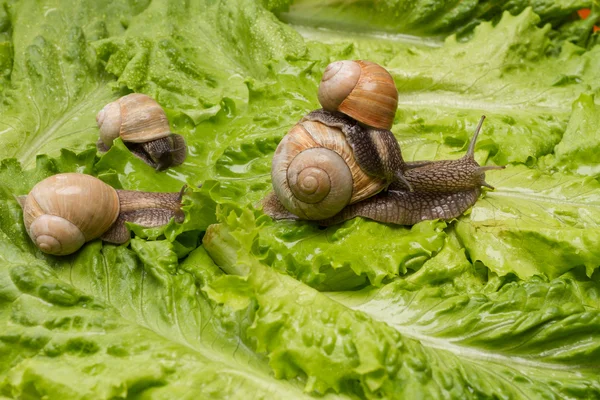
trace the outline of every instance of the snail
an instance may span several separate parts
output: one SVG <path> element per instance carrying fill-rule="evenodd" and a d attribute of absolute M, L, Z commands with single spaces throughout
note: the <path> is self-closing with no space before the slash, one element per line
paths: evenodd
<path fill-rule="evenodd" d="M 319 88 L 318 97 L 323 109 L 311 112 L 292 128 L 277 147 L 272 164 L 272 179 L 274 191 L 265 201 L 267 213 L 276 211 L 278 201 L 284 209 L 301 219 L 319 220 L 329 218 L 341 211 L 345 206 L 359 202 L 380 192 L 397 180 L 410 190 L 414 188 L 405 178 L 405 171 L 428 164 L 428 162 L 407 163 L 403 161 L 399 145 L 391 131 L 398 100 L 397 88 L 390 74 L 381 66 L 367 61 L 338 61 L 330 64 L 325 70 Z"/>
<path fill-rule="evenodd" d="M 263 199 L 263 211 L 275 219 L 303 219 L 316 220 L 323 226 L 333 225 L 358 216 L 375 220 L 380 222 L 404 225 L 411 225 L 426 219 L 451 219 L 459 216 L 474 204 L 480 195 L 482 186 L 494 189 L 485 180 L 485 171 L 505 168 L 501 166 L 481 166 L 474 160 L 474 152 L 476 141 L 486 116 L 482 116 L 465 156 L 457 160 L 447 160 L 415 163 L 406 170 L 404 177 L 414 191 L 408 191 L 409 186 L 401 180 L 396 180 L 388 185 L 380 179 L 367 178 L 368 183 L 351 177 L 360 176 L 358 170 L 345 181 L 338 181 L 344 190 L 353 192 L 360 191 L 361 187 L 374 188 L 364 192 L 360 198 L 341 198 L 337 212 L 327 213 L 322 212 L 322 208 L 333 209 L 333 207 L 323 207 L 318 201 L 311 204 L 317 210 L 313 213 L 306 212 L 307 205 L 299 212 L 292 207 L 298 202 L 292 190 L 281 190 L 286 188 L 285 182 L 273 173 L 274 192 Z M 294 129 L 282 141 L 284 149 L 288 147 L 288 142 L 293 141 L 300 147 L 307 144 L 295 139 Z M 337 164 L 330 166 L 338 169 L 328 175 L 336 179 L 340 169 L 356 170 L 357 163 L 341 166 Z M 273 161 L 273 170 L 279 174 L 280 162 L 277 151 L 288 151 L 277 149 Z M 312 158 L 315 166 L 331 167 L 318 158 Z M 302 165 L 312 169 L 311 160 L 305 160 Z M 337 143 L 332 151 L 336 152 L 342 146 Z M 293 176 L 302 176 L 304 171 L 292 173 Z M 320 141 L 323 145 L 332 148 L 328 142 Z M 290 185 L 294 183 L 294 179 L 287 178 Z M 299 125 L 305 126 L 305 117 Z M 303 154 L 300 149 L 295 149 L 296 153 Z M 314 111 L 308 117 L 313 119 Z M 312 153 L 315 147 L 308 147 Z M 282 196 L 292 196 L 287 199 Z M 327 175 L 327 171 L 320 174 Z M 352 159 L 348 156 L 343 159 Z"/>
<path fill-rule="evenodd" d="M 332 112 L 338 111 L 358 121 L 359 123 L 379 129 L 389 130 L 392 126 L 398 103 L 398 92 L 392 77 L 386 69 L 375 63 L 359 60 L 355 61 L 345 60 L 331 63 L 325 69 L 318 91 L 318 100 L 324 110 Z"/>
<path fill-rule="evenodd" d="M 171 166 L 182 164 L 186 156 L 186 144 L 184 138 L 180 135 L 171 133 L 169 124 L 165 113 L 161 106 L 153 99 L 143 94 L 133 93 L 108 104 L 97 114 L 96 119 L 100 132 L 100 138 L 97 143 L 99 151 L 108 151 L 115 139 L 120 137 L 125 144 L 133 153 L 158 171 L 163 170 Z"/>
<path fill-rule="evenodd" d="M 332 225 L 357 216 L 373 219 L 381 222 L 410 225 L 425 219 L 451 219 L 459 216 L 476 202 L 483 186 L 493 189 L 485 180 L 485 171 L 504 168 L 496 166 L 480 166 L 474 159 L 475 144 L 485 117 L 481 118 L 465 156 L 458 160 L 405 162 L 402 158 L 400 146 L 390 131 L 398 102 L 397 92 L 392 76 L 382 67 L 371 62 L 346 60 L 330 63 L 325 70 L 319 87 L 318 98 L 323 109 L 311 112 L 290 130 L 277 147 L 272 164 L 272 180 L 274 191 L 262 201 L 263 211 L 275 219 L 301 219 L 316 220 L 322 225 Z"/>
<path fill-rule="evenodd" d="M 171 218 L 182 223 L 184 216 L 180 208 L 183 191 L 175 193 L 162 193 L 116 190 L 100 180 L 89 175 L 74 173 L 65 173 L 49 177 L 35 185 L 28 195 L 16 197 L 22 207 L 25 228 L 33 242 L 42 252 L 54 255 L 67 255 L 76 251 L 86 242 L 98 238 L 111 243 L 124 243 L 131 238 L 124 222 L 133 222 L 145 227 L 154 227 L 167 224 Z"/>

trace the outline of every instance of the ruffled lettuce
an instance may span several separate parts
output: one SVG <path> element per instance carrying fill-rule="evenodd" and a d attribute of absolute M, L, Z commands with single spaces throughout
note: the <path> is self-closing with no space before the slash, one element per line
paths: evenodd
<path fill-rule="evenodd" d="M 335 15 L 336 3 L 320 3 L 324 18 L 352 22 L 366 3 L 372 21 L 383 19 L 392 31 L 425 34 L 474 30 L 467 36 L 417 38 L 368 34 L 317 30 L 282 23 L 270 11 L 287 21 L 311 2 L 268 1 L 112 2 L 110 7 L 95 3 L 48 0 L 44 4 L 8 1 L 0 9 L 0 385 L 0 396 L 14 398 L 366 398 L 596 398 L 600 392 L 598 374 L 598 223 L 597 110 L 599 50 L 589 32 L 595 20 L 569 21 L 573 11 L 590 1 L 517 2 L 402 2 L 354 3 Z M 426 221 L 411 227 L 394 227 L 358 218 L 324 230 L 309 222 L 273 221 L 263 214 L 258 203 L 270 190 L 270 165 L 273 152 L 284 134 L 308 111 L 318 108 L 316 89 L 324 67 L 334 59 L 366 58 L 387 66 L 396 81 L 401 99 L 393 129 L 407 160 L 460 158 L 481 114 L 488 115 L 475 155 L 481 163 L 511 164 L 504 170 L 487 173 L 496 190 L 486 192 L 471 210 L 454 222 Z M 22 212 L 13 196 L 26 194 L 39 180 L 59 172 L 89 173 L 120 189 L 178 192 L 185 185 L 184 222 L 153 230 L 130 225 L 134 237 L 121 247 L 93 240 L 71 257 L 47 257 L 32 245 L 22 224 Z M 173 131 L 186 137 L 189 156 L 184 164 L 159 174 L 131 154 L 120 140 L 105 154 L 96 153 L 95 114 L 104 104 L 132 91 L 148 93 L 164 105 Z M 403 5 L 404 18 L 392 18 Z"/>
<path fill-rule="evenodd" d="M 321 293 L 254 261 L 245 276 L 224 276 L 214 281 L 207 291 L 210 297 L 236 308 L 249 310 L 246 342 L 260 352 L 266 352 L 276 376 L 289 379 L 306 375 L 306 391 L 321 393 L 331 390 L 367 398 L 461 398 L 594 397 L 600 387 L 594 359 L 600 352 L 598 330 L 600 319 L 596 303 L 589 303 L 580 291 L 588 286 L 597 295 L 597 286 L 589 285 L 587 277 L 581 274 L 568 275 L 552 281 L 537 278 L 527 282 L 510 282 L 469 263 L 455 237 L 450 237 L 443 250 L 412 277 L 398 280 L 380 289 L 368 288 L 358 292 Z"/>
<path fill-rule="evenodd" d="M 325 28 L 333 27 L 351 31 L 384 32 L 428 36 L 446 34 L 454 32 L 467 32 L 482 21 L 491 19 L 497 21 L 503 10 L 517 15 L 529 7 L 540 16 L 543 22 L 550 22 L 557 26 L 569 25 L 573 13 L 579 9 L 592 7 L 593 0 L 558 0 L 554 1 L 538 0 L 492 0 L 420 0 L 416 1 L 400 0 L 387 0 L 374 3 L 364 2 L 347 2 L 336 0 L 321 1 L 317 0 L 298 0 L 293 2 L 288 9 L 280 10 L 281 15 L 285 21 L 299 24 Z"/>

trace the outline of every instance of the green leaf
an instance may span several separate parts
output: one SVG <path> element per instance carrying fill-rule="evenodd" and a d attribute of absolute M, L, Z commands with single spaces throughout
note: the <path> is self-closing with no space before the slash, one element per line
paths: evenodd
<path fill-rule="evenodd" d="M 582 303 L 577 281 L 567 278 L 549 282 L 534 280 L 529 283 L 507 283 L 496 292 L 489 294 L 465 291 L 451 281 L 445 285 L 416 285 L 400 280 L 381 289 L 368 288 L 361 292 L 338 292 L 326 296 L 285 275 L 281 275 L 255 261 L 246 278 L 223 276 L 210 285 L 209 296 L 234 308 L 251 303 L 246 341 L 258 351 L 268 354 L 271 366 L 278 377 L 289 379 L 307 375 L 306 391 L 316 394 L 332 390 L 364 398 L 419 397 L 442 398 L 544 397 L 553 398 L 594 396 L 600 386 L 594 354 L 599 352 L 600 337 L 595 327 L 600 321 L 598 310 L 587 310 Z M 473 274 L 472 268 L 454 273 L 456 280 L 465 280 L 461 273 Z M 422 268 L 445 268 L 444 263 L 431 262 Z M 450 244 L 449 252 L 456 252 L 456 245 Z"/>
<path fill-rule="evenodd" d="M 247 271 L 241 267 L 245 260 L 258 260 L 307 284 L 322 290 L 348 290 L 368 283 L 378 286 L 383 282 L 411 270 L 418 270 L 422 264 L 442 248 L 445 236 L 443 229 L 447 224 L 437 221 L 424 221 L 411 228 L 382 224 L 360 219 L 349 221 L 341 225 L 323 229 L 310 222 L 292 221 L 282 221 L 274 223 L 269 219 L 244 209 L 222 207 L 219 217 L 219 224 L 210 227 L 204 239 L 206 249 L 219 266 L 230 273 L 246 275 Z"/>
<path fill-rule="evenodd" d="M 596 6 L 590 19 L 579 22 L 570 14 L 591 1 L 369 1 L 344 4 L 288 0 L 171 2 L 160 0 L 96 2 L 9 0 L 0 7 L 0 398 L 36 399 L 195 398 L 445 398 L 598 398 L 600 391 L 598 374 L 600 289 L 596 167 L 594 157 L 600 49 L 590 31 L 598 16 Z M 485 192 L 471 210 L 454 222 L 426 221 L 409 228 L 356 219 L 324 230 L 309 222 L 273 221 L 258 209 L 260 200 L 271 191 L 271 157 L 285 133 L 306 113 L 319 107 L 316 92 L 326 64 L 339 59 L 369 59 L 389 69 L 398 87 L 400 100 L 393 129 L 406 160 L 454 159 L 462 156 L 480 115 L 488 116 L 476 150 L 480 164 L 513 164 L 486 177 L 497 189 Z M 67 257 L 48 256 L 34 247 L 25 230 L 21 210 L 14 196 L 26 194 L 37 182 L 55 173 L 76 171 L 93 175 L 118 189 L 178 192 L 187 185 L 183 198 L 184 222 L 151 229 L 129 225 L 135 237 L 120 247 L 94 240 Z M 106 103 L 132 91 L 148 93 L 165 108 L 172 131 L 186 137 L 188 155 L 184 164 L 158 173 L 134 156 L 120 139 L 106 154 L 97 154 L 95 115 Z M 272 14 L 289 22 L 312 6 L 323 12 L 309 23 L 311 27 L 330 19 L 333 30 L 286 24 Z M 421 38 L 385 34 L 381 30 L 429 35 Z"/>
<path fill-rule="evenodd" d="M 221 274 L 200 247 L 181 267 L 185 274 L 172 275 L 162 268 L 161 262 L 152 263 L 138 262 L 133 253 L 122 247 L 105 247 L 102 254 L 98 243 L 87 247 L 72 263 L 62 263 L 57 270 L 33 264 L 4 265 L 0 273 L 0 303 L 5 311 L 9 311 L 10 326 L 3 328 L 0 338 L 0 392 L 9 396 L 88 398 L 109 398 L 135 396 L 142 393 L 156 398 L 228 396 L 239 397 L 254 393 L 260 396 L 279 396 L 305 397 L 293 384 L 273 379 L 264 368 L 249 367 L 261 360 L 243 348 L 230 333 L 238 322 L 220 307 L 216 306 L 195 290 L 195 284 L 201 285 Z M 224 323 L 229 318 L 229 327 Z"/>
<path fill-rule="evenodd" d="M 548 163 L 553 167 L 562 170 L 584 175 L 596 176 L 600 175 L 600 164 L 597 159 L 598 150 L 600 145 L 597 135 L 597 127 L 600 121 L 598 114 L 600 107 L 594 103 L 594 97 L 589 95 L 582 95 L 573 105 L 573 109 L 572 114 L 562 140 L 555 148 L 554 153 L 554 158 Z"/>
<path fill-rule="evenodd" d="M 34 3 L 13 2 L 7 7 L 9 22 L 14 28 L 10 30 L 10 41 L 14 56 L 10 76 L 10 83 L 2 95 L 3 103 L 0 107 L 2 138 L 0 158 L 15 157 L 28 167 L 32 167 L 36 155 L 45 153 L 55 157 L 63 148 L 80 151 L 96 141 L 95 115 L 113 96 L 107 84 L 109 78 L 97 68 L 95 54 L 88 42 L 91 38 L 118 33 L 123 29 L 118 23 L 118 15 L 130 13 L 126 4 L 118 4 L 105 10 L 102 5 L 55 1 L 53 5 L 46 8 Z"/>
<path fill-rule="evenodd" d="M 572 13 L 580 9 L 592 7 L 592 0 L 559 0 L 555 1 L 535 0 L 531 1 L 519 0 L 508 1 L 470 0 L 419 0 L 415 1 L 401 0 L 392 0 L 377 2 L 360 2 L 346 3 L 337 1 L 295 0 L 288 11 L 281 14 L 284 20 L 295 24 L 329 28 L 333 27 L 353 32 L 370 31 L 379 32 L 383 31 L 424 36 L 465 31 L 474 26 L 482 20 L 495 19 L 505 10 L 517 15 L 529 7 L 546 22 L 568 21 Z"/>
<path fill-rule="evenodd" d="M 512 167 L 500 172 L 489 174 L 489 182 L 496 187 L 495 191 L 486 193 L 485 198 L 477 202 L 469 216 L 460 219 L 456 225 L 457 232 L 472 260 L 480 260 L 491 270 L 500 275 L 512 273 L 523 279 L 542 274 L 554 278 L 578 266 L 585 266 L 590 277 L 600 264 L 600 232 L 598 228 L 600 221 L 600 185 L 596 180 L 557 173 L 551 175 L 522 167 Z"/>

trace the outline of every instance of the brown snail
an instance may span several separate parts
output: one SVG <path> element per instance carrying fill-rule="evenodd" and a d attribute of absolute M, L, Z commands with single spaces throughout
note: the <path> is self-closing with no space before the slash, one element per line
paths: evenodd
<path fill-rule="evenodd" d="M 330 64 L 325 70 L 319 89 L 319 100 L 323 108 L 310 113 L 291 129 L 277 147 L 272 164 L 272 180 L 275 193 L 265 200 L 265 212 L 275 215 L 277 210 L 281 209 L 303 219 L 319 220 L 332 217 L 346 206 L 366 199 L 385 189 L 394 181 L 400 181 L 411 190 L 411 185 L 404 177 L 404 170 L 425 164 L 417 163 L 409 165 L 403 161 L 399 144 L 389 129 L 392 125 L 397 105 L 397 91 L 391 75 L 379 65 L 364 61 L 339 61 Z"/>
<path fill-rule="evenodd" d="M 283 139 L 276 150 L 272 166 L 272 179 L 274 190 L 263 202 L 263 210 L 277 220 L 285 218 L 319 220 L 322 225 L 334 224 L 358 216 L 399 224 L 413 224 L 424 219 L 449 219 L 457 217 L 474 204 L 481 192 L 481 186 L 492 187 L 485 182 L 485 170 L 504 168 L 495 166 L 482 167 L 473 159 L 475 144 L 485 116 L 481 119 L 466 155 L 460 160 L 431 162 L 427 161 L 407 163 L 403 161 L 399 145 L 389 128 L 392 124 L 397 104 L 397 92 L 392 78 L 382 67 L 364 61 L 339 61 L 329 65 L 325 71 L 319 90 L 319 100 L 324 109 L 310 112 Z M 325 154 L 329 156 L 334 162 L 326 161 Z"/>
<path fill-rule="evenodd" d="M 164 225 L 172 218 L 181 223 L 184 215 L 180 209 L 182 192 L 174 193 L 160 193 L 117 190 L 98 179 L 89 175 L 74 173 L 66 173 L 52 176 L 38 183 L 27 196 L 21 196 L 17 198 L 23 209 L 24 224 L 31 239 L 42 252 L 55 255 L 66 255 L 75 252 L 86 242 L 98 238 L 111 243 L 125 243 L 130 237 L 124 222 L 133 222 L 145 227 L 152 227 Z"/>
<path fill-rule="evenodd" d="M 349 116 L 361 123 L 375 128 L 389 130 L 392 126 L 398 103 L 398 93 L 392 77 L 386 69 L 375 63 L 359 60 L 355 61 L 345 60 L 331 63 L 325 69 L 318 91 L 318 99 L 324 110 L 332 112 L 337 111 Z"/>
<path fill-rule="evenodd" d="M 100 131 L 100 138 L 97 144 L 99 150 L 106 151 L 111 147 L 114 140 L 119 137 L 132 152 L 148 164 L 160 171 L 172 166 L 182 164 L 187 154 L 185 139 L 180 135 L 171 133 L 170 128 L 165 112 L 157 102 L 148 96 L 142 94 L 132 93 L 108 104 L 97 114 L 96 118 Z"/>
<path fill-rule="evenodd" d="M 386 130 L 375 130 L 363 128 L 354 120 L 339 113 L 331 113 L 321 109 L 310 113 L 291 129 L 277 147 L 272 164 L 272 179 L 275 195 L 287 210 L 304 219 L 318 220 L 331 217 L 341 211 L 346 205 L 361 201 L 381 191 L 398 178 L 397 173 L 405 169 L 398 144 L 392 133 Z"/>

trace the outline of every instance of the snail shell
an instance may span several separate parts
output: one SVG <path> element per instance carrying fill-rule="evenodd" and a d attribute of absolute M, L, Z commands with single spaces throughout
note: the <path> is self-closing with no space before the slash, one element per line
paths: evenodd
<path fill-rule="evenodd" d="M 398 92 L 392 77 L 386 69 L 375 63 L 360 60 L 356 61 L 345 60 L 334 62 L 328 65 L 324 72 L 318 91 L 318 99 L 323 108 L 328 111 L 338 111 L 349 116 L 363 124 L 380 129 L 390 129 L 393 124 L 398 102 Z"/>
<path fill-rule="evenodd" d="M 278 145 L 272 163 L 272 180 L 275 194 L 285 208 L 302 219 L 318 220 L 328 218 L 336 214 L 349 204 L 357 202 L 375 194 L 385 188 L 388 182 L 383 178 L 369 176 L 359 167 L 352 148 L 341 128 L 327 125 L 320 121 L 305 118 L 293 127 Z"/>
<path fill-rule="evenodd" d="M 100 131 L 100 137 L 106 147 L 111 147 L 114 139 L 121 137 L 124 142 L 143 143 L 150 141 L 167 137 L 171 134 L 168 120 L 164 111 L 158 103 L 147 95 L 137 93 L 133 93 L 108 104 L 98 113 L 96 118 Z"/>
<path fill-rule="evenodd" d="M 152 166 L 160 170 L 172 165 L 180 165 L 186 158 L 186 146 L 184 138 L 180 135 L 172 134 L 166 114 L 162 108 L 155 100 L 144 94 L 133 93 L 108 104 L 97 114 L 96 120 L 100 130 L 100 139 L 99 146 L 103 150 L 108 150 L 112 145 L 114 140 L 119 137 L 126 143 L 132 152 Z"/>
<path fill-rule="evenodd" d="M 88 175 L 73 173 L 66 173 L 52 176 L 40 182 L 34 187 L 26 198 L 23 205 L 24 221 L 27 232 L 35 244 L 45 253 L 56 255 L 64 255 L 72 253 L 78 249 L 86 242 L 99 237 L 114 223 L 119 214 L 119 197 L 114 189 L 100 180 Z"/>

